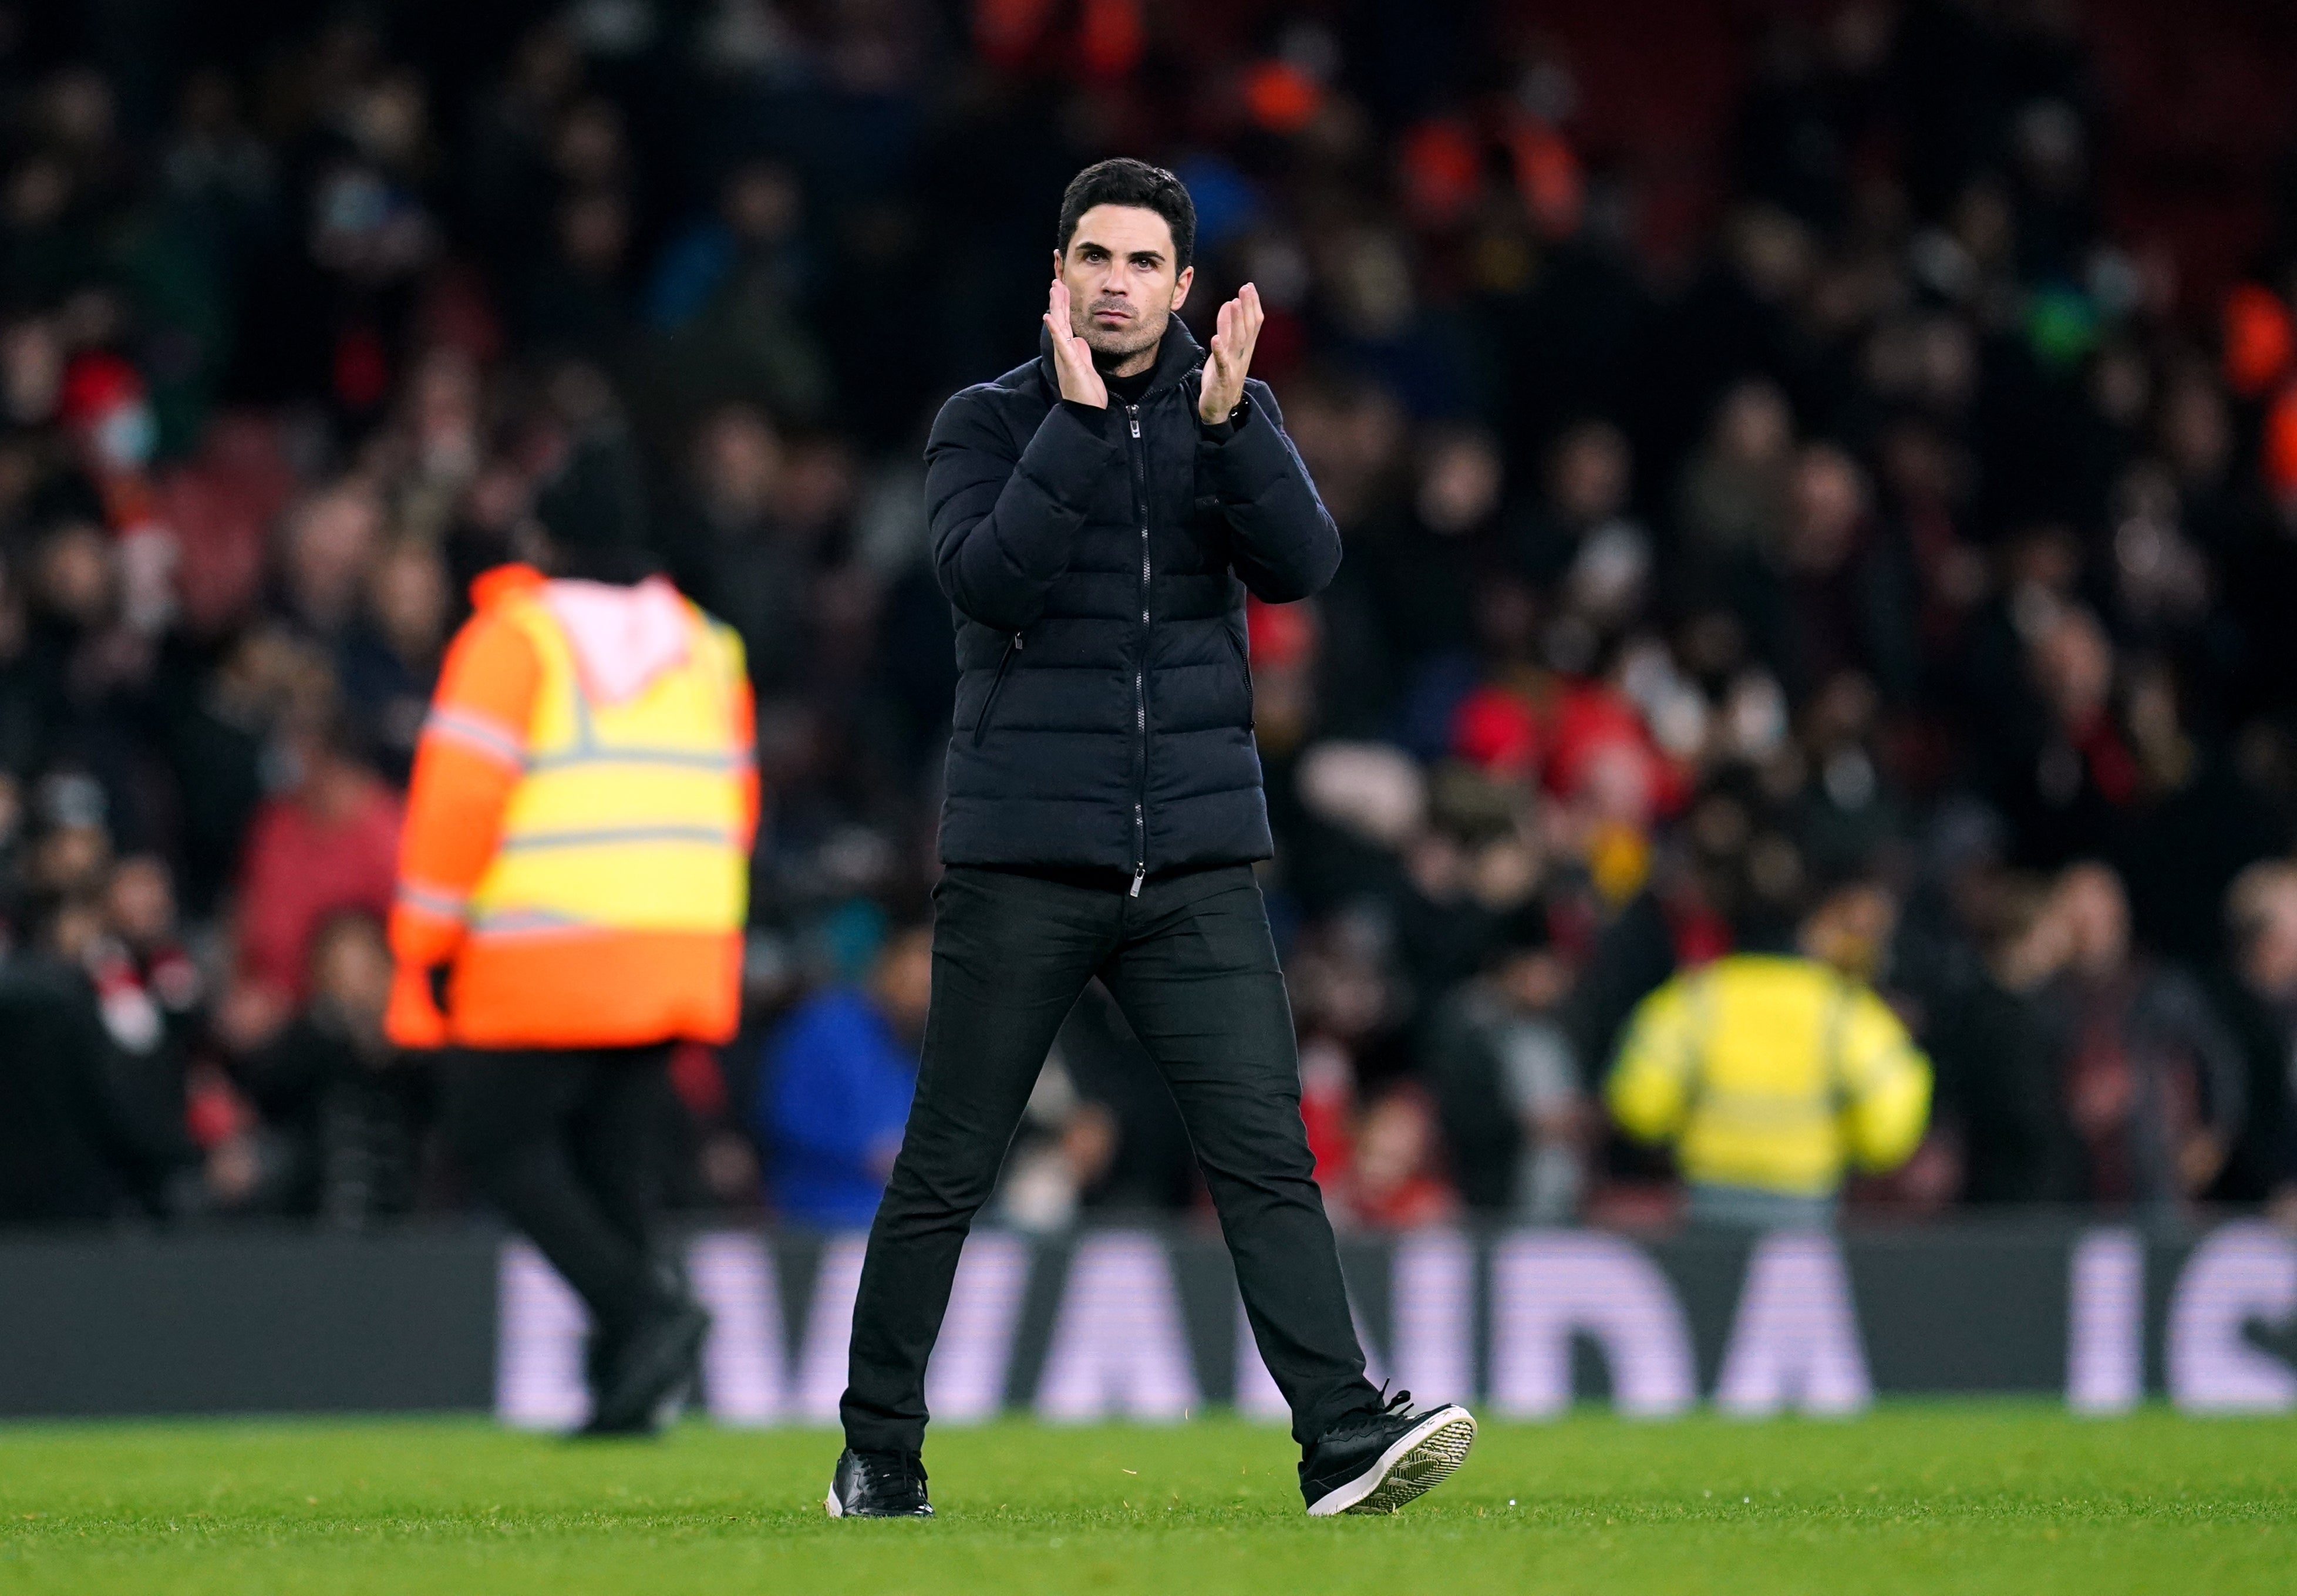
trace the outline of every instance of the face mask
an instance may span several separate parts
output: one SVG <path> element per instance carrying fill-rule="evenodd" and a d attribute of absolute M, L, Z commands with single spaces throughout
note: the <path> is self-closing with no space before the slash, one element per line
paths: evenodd
<path fill-rule="evenodd" d="M 138 469 L 149 462 L 156 444 L 156 423 L 149 406 L 140 402 L 114 407 L 98 423 L 94 433 L 94 448 L 101 461 L 110 468 L 121 471 Z"/>

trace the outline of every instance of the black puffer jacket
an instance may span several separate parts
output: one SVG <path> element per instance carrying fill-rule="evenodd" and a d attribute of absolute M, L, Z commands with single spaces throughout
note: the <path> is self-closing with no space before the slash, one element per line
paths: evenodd
<path fill-rule="evenodd" d="M 1296 601 L 1323 588 L 1340 563 L 1340 539 L 1288 440 L 1269 389 L 1252 380 L 1242 419 L 1206 430 L 1195 415 L 1203 350 L 1176 318 L 1168 325 L 1151 381 L 1137 407 L 1113 400 L 1104 411 L 1060 400 L 1046 336 L 1037 360 L 953 396 L 939 414 L 927 447 L 927 498 L 939 581 L 956 609 L 958 683 L 940 847 L 946 863 L 1102 869 L 1132 876 L 1264 859 L 1272 851 L 1256 748 L 1243 604 L 1247 588 L 1267 602 Z"/>

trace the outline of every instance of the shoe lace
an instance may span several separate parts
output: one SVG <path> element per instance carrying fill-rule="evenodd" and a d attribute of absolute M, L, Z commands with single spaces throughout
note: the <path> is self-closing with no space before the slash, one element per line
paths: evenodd
<path fill-rule="evenodd" d="M 1399 1389 L 1390 1395 L 1388 1381 L 1384 1380 L 1380 1386 L 1379 1406 L 1359 1411 L 1343 1426 L 1340 1433 L 1354 1433 L 1408 1413 L 1412 1407 L 1412 1393 L 1407 1389 Z"/>
<path fill-rule="evenodd" d="M 869 1469 L 875 1479 L 888 1485 L 896 1485 L 905 1492 L 922 1488 L 927 1479 L 920 1457 L 914 1454 L 896 1452 L 857 1452 L 857 1457 Z"/>

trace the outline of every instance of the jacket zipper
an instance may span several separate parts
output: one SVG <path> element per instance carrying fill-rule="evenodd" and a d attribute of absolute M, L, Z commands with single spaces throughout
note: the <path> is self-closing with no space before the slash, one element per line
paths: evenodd
<path fill-rule="evenodd" d="M 1009 641 L 1001 655 L 998 669 L 972 735 L 973 745 L 977 747 L 981 744 L 1014 653 L 1024 647 L 1023 634 L 1017 632 Z"/>
<path fill-rule="evenodd" d="M 1141 432 L 1138 404 L 1125 405 L 1132 445 L 1131 452 L 1136 490 L 1136 510 L 1140 516 L 1141 548 L 1141 654 L 1135 671 L 1136 731 L 1140 745 L 1139 786 L 1134 811 L 1136 863 L 1129 895 L 1137 900 L 1143 887 L 1146 863 L 1145 816 L 1148 753 L 1145 706 L 1145 672 L 1148 652 L 1149 600 L 1152 576 L 1148 519 L 1146 514 L 1145 469 L 1141 461 Z"/>

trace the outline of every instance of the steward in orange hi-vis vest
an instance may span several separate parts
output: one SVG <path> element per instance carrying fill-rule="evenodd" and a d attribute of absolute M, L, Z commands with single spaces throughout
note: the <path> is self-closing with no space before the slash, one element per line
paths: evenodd
<path fill-rule="evenodd" d="M 758 812 L 751 699 L 739 639 L 657 578 L 630 587 L 547 579 L 533 568 L 513 564 L 486 573 L 472 589 L 476 613 L 452 643 L 416 755 L 389 937 L 398 967 L 387 1029 L 401 1047 L 542 1049 L 625 1047 L 681 1039 L 723 1042 L 736 1032 L 749 852 Z"/>

